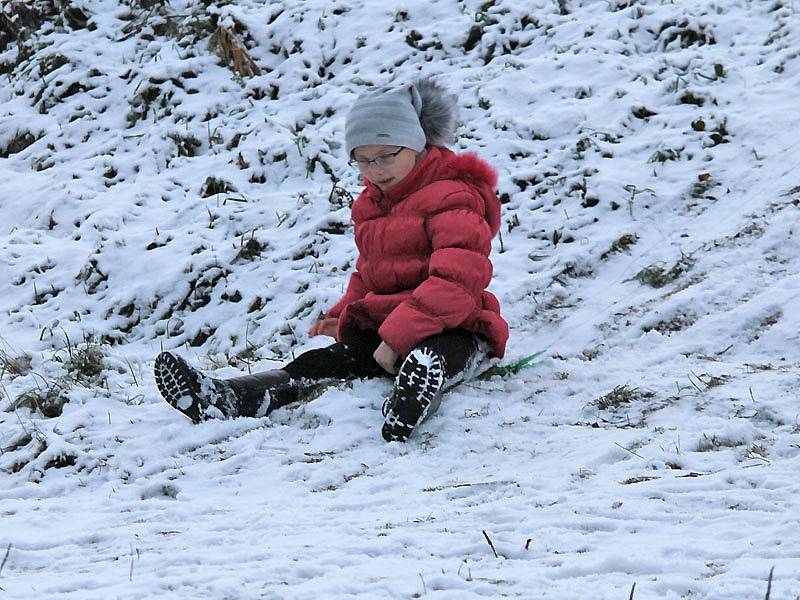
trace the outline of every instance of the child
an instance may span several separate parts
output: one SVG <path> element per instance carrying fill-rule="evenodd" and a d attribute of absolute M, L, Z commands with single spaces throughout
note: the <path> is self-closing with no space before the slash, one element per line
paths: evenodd
<path fill-rule="evenodd" d="M 197 423 L 210 418 L 262 416 L 283 405 L 308 397 L 318 385 L 332 380 L 395 375 L 393 388 L 383 407 L 382 437 L 387 441 L 405 441 L 422 421 L 437 409 L 442 392 L 462 379 L 472 363 L 481 358 L 484 343 L 492 355 L 503 357 L 509 329 L 500 313 L 498 300 L 486 290 L 492 276 L 491 241 L 500 227 L 500 204 L 495 194 L 496 172 L 473 154 L 455 154 L 444 146 L 452 139 L 456 122 L 455 98 L 427 78 L 397 87 L 376 89 L 361 95 L 347 116 L 345 138 L 349 163 L 359 169 L 366 187 L 353 204 L 352 216 L 359 255 L 344 296 L 309 330 L 309 336 L 328 335 L 337 338 L 333 345 L 304 353 L 280 369 L 226 380 L 215 380 L 199 373 L 178 356 L 162 352 L 155 361 L 155 382 L 166 401 Z"/>

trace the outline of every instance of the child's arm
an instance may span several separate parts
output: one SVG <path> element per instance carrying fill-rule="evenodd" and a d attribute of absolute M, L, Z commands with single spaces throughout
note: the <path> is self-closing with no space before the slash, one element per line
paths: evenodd
<path fill-rule="evenodd" d="M 325 314 L 326 318 L 338 318 L 346 306 L 351 303 L 362 298 L 366 295 L 367 291 L 366 287 L 358 270 L 355 270 L 351 275 L 344 296 Z"/>
<path fill-rule="evenodd" d="M 327 335 L 335 338 L 337 337 L 339 317 L 345 306 L 364 297 L 367 291 L 359 272 L 356 270 L 351 274 L 346 291 L 342 298 L 326 313 L 324 317 L 313 324 L 309 331 L 309 336 L 313 337 L 317 335 Z"/>

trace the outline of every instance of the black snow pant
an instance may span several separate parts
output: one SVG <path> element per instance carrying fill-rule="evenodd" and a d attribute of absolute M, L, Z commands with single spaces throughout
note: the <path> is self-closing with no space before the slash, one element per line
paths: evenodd
<path fill-rule="evenodd" d="M 264 398 L 265 393 L 269 392 L 270 400 L 267 412 L 294 402 L 313 398 L 326 386 L 337 381 L 390 376 L 373 358 L 373 354 L 382 341 L 377 332 L 364 330 L 352 333 L 342 340 L 324 348 L 308 350 L 280 369 L 243 376 L 225 381 L 234 391 L 239 403 L 239 415 L 250 416 L 257 414 Z M 430 337 L 422 341 L 416 348 L 428 348 L 443 357 L 446 387 L 450 387 L 459 381 L 465 370 L 479 358 L 480 345 L 476 335 L 463 329 L 452 329 Z M 396 365 L 398 370 L 402 361 Z"/>
<path fill-rule="evenodd" d="M 324 348 L 307 351 L 282 368 L 294 379 L 318 380 L 323 379 L 346 379 L 390 376 L 373 358 L 373 354 L 382 341 L 377 332 L 362 330 L 351 334 L 341 341 Z M 453 379 L 465 369 L 478 350 L 478 342 L 475 335 L 463 329 L 452 329 L 430 337 L 417 344 L 417 348 L 427 348 L 439 354 L 444 359 L 446 379 Z M 395 367 L 399 368 L 402 358 Z"/>

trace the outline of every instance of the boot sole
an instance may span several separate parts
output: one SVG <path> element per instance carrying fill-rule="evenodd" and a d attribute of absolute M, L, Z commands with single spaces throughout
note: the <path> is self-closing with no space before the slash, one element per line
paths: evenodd
<path fill-rule="evenodd" d="M 201 416 L 201 404 L 199 396 L 199 384 L 187 365 L 182 360 L 168 352 L 161 352 L 155 360 L 154 369 L 155 379 L 158 390 L 166 402 L 189 418 L 196 424 L 204 420 Z"/>
<path fill-rule="evenodd" d="M 389 401 L 389 407 L 386 413 L 386 419 L 382 428 L 382 435 L 385 441 L 406 441 L 418 425 L 425 420 L 433 408 L 438 406 L 438 399 L 444 385 L 444 369 L 439 356 L 420 350 L 415 350 L 405 359 L 395 382 L 393 396 Z"/>

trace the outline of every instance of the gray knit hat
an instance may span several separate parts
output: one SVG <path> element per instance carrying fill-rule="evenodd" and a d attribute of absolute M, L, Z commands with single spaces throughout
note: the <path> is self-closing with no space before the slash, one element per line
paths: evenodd
<path fill-rule="evenodd" d="M 366 92 L 359 97 L 347 116 L 345 130 L 346 153 L 352 157 L 352 150 L 363 145 L 391 145 L 402 146 L 420 152 L 428 145 L 447 145 L 452 139 L 457 119 L 456 98 L 448 94 L 430 79 L 423 79 L 398 87 L 386 87 Z"/>

